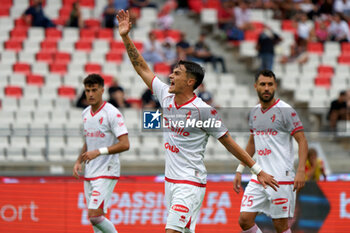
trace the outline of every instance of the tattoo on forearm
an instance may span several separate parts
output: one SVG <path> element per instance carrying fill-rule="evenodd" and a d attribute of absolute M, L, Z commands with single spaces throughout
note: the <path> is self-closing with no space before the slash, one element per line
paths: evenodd
<path fill-rule="evenodd" d="M 130 58 L 131 61 L 134 66 L 142 66 L 141 62 L 139 60 L 138 62 L 139 56 L 139 54 L 136 48 L 131 43 L 127 43 L 126 45 L 126 49 Z"/>

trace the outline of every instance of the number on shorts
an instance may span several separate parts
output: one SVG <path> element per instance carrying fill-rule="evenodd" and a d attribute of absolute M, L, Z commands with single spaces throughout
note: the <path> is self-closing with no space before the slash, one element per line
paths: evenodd
<path fill-rule="evenodd" d="M 244 195 L 242 201 L 242 206 L 245 207 L 243 206 L 247 206 L 249 207 L 253 205 L 253 196 L 250 196 Z"/>

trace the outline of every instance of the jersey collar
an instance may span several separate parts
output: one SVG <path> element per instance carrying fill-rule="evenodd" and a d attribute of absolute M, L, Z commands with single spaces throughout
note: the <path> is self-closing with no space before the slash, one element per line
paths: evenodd
<path fill-rule="evenodd" d="M 176 101 L 175 103 L 175 97 L 174 100 L 174 104 L 176 108 L 177 109 L 178 109 L 194 101 L 197 97 L 195 93 L 194 92 L 194 96 L 189 100 L 188 101 L 181 105 L 177 105 Z"/>
<path fill-rule="evenodd" d="M 278 103 L 280 100 L 281 99 L 277 99 L 274 104 L 273 104 L 268 108 L 264 110 L 261 108 L 261 104 L 260 106 L 261 112 L 264 114 L 265 113 Z"/>
<path fill-rule="evenodd" d="M 101 111 L 104 106 L 105 106 L 107 102 L 105 100 L 103 103 L 98 109 L 95 113 L 91 110 L 93 109 L 90 109 L 91 116 L 94 117 L 97 113 Z"/>

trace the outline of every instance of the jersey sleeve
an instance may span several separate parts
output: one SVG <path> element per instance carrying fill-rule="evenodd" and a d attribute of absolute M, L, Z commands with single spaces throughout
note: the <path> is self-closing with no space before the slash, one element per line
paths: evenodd
<path fill-rule="evenodd" d="M 161 106 L 162 108 L 163 106 L 163 99 L 167 96 L 169 95 L 168 88 L 169 90 L 169 86 L 162 82 L 159 78 L 155 76 L 152 81 L 152 90 L 155 94 L 158 99 Z"/>
<path fill-rule="evenodd" d="M 115 111 L 111 111 L 111 113 L 109 113 L 110 123 L 111 130 L 113 133 L 117 138 L 128 133 L 124 120 L 123 116 L 120 112 L 120 111 L 116 109 Z"/>
<path fill-rule="evenodd" d="M 291 135 L 293 135 L 297 132 L 304 129 L 304 128 L 300 119 L 296 111 L 291 107 L 286 107 L 282 109 L 282 113 L 284 116 L 285 124 L 287 133 L 288 132 L 290 132 Z"/>
<path fill-rule="evenodd" d="M 208 122 L 208 127 L 203 122 L 203 129 L 209 134 L 218 139 L 225 135 L 228 131 L 216 109 L 212 107 L 206 107 L 201 109 L 201 120 L 204 122 Z"/>

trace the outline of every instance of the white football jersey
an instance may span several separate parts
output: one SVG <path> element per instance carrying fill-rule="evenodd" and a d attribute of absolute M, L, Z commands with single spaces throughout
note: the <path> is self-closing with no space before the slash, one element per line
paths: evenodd
<path fill-rule="evenodd" d="M 295 176 L 294 165 L 294 159 L 293 144 L 292 142 L 294 133 L 298 131 L 303 130 L 303 126 L 295 110 L 288 104 L 278 99 L 271 107 L 265 110 L 262 109 L 260 104 L 254 107 L 251 111 L 249 117 L 249 124 L 251 133 L 254 135 L 255 151 L 255 157 L 258 164 L 262 167 L 264 171 L 274 176 L 275 179 L 280 182 L 287 181 L 293 181 Z M 256 179 L 255 174 L 251 179 Z"/>
<path fill-rule="evenodd" d="M 82 114 L 85 140 L 87 145 L 87 151 L 90 151 L 98 149 L 102 147 L 108 147 L 118 142 L 117 138 L 128 133 L 123 117 L 119 110 L 109 103 L 104 102 L 100 108 L 94 113 L 91 110 L 91 106 L 87 107 Z M 108 178 L 115 179 L 119 177 L 120 173 L 120 169 L 119 154 L 110 154 L 106 155 L 101 155 L 85 164 L 85 179 Z"/>
<path fill-rule="evenodd" d="M 168 92 L 169 86 L 160 81 L 157 77 L 153 77 L 152 88 L 160 103 L 163 109 L 163 122 L 164 148 L 166 152 L 165 167 L 165 177 L 166 181 L 176 183 L 185 183 L 205 187 L 207 172 L 203 161 L 204 157 L 204 153 L 209 135 L 211 135 L 218 139 L 227 133 L 227 129 L 223 124 L 215 109 L 207 104 L 194 94 L 193 98 L 181 106 L 177 105 L 174 100 L 175 95 Z"/>

